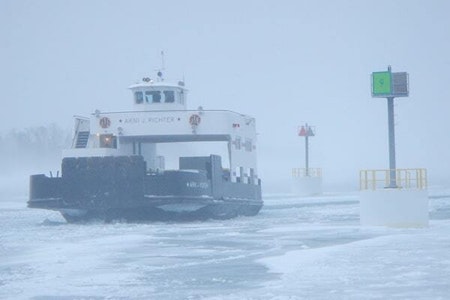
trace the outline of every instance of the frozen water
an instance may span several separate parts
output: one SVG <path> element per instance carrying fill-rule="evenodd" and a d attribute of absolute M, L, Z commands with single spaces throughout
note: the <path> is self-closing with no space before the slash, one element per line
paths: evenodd
<path fill-rule="evenodd" d="M 256 217 L 244 217 L 223 221 L 176 223 L 129 224 L 121 223 L 107 224 L 95 223 L 82 225 L 68 224 L 55 212 L 27 209 L 25 197 L 1 197 L 0 206 L 0 299 L 11 299 L 352 299 L 391 298 L 406 299 L 447 299 L 450 292 L 450 191 L 440 189 L 430 193 L 430 227 L 419 229 L 401 229 L 359 226 L 357 194 L 340 194 L 309 198 L 298 198 L 287 195 L 266 195 L 264 209 Z"/>

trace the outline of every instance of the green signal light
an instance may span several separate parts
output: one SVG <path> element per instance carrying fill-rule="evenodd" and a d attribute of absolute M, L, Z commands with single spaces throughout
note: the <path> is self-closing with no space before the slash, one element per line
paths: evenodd
<path fill-rule="evenodd" d="M 375 95 L 390 95 L 392 92 L 392 77 L 391 72 L 387 71 L 388 72 L 376 72 L 372 73 L 372 94 Z"/>

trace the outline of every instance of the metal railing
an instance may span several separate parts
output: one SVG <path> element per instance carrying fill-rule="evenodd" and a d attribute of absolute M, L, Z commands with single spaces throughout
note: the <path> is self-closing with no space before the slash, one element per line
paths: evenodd
<path fill-rule="evenodd" d="M 292 171 L 292 176 L 295 177 L 322 177 L 322 172 L 321 168 L 307 168 L 309 169 L 303 168 L 293 168 Z"/>
<path fill-rule="evenodd" d="M 360 170 L 360 190 L 372 190 L 388 188 L 417 189 L 427 189 L 427 170 L 423 168 L 418 168 L 416 169 L 397 169 L 389 170 L 391 169 L 379 170 Z M 391 180 L 391 174 L 395 174 L 395 180 Z M 392 186 L 392 182 L 395 182 L 395 186 Z"/>

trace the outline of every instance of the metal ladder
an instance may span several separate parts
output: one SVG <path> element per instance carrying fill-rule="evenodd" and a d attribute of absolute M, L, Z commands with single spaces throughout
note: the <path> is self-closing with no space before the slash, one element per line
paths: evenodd
<path fill-rule="evenodd" d="M 77 136 L 75 148 L 86 148 L 88 141 L 90 132 L 88 131 L 79 131 L 77 134 Z"/>
<path fill-rule="evenodd" d="M 81 117 L 75 117 L 75 128 L 74 137 L 72 143 L 72 148 L 86 148 L 88 143 L 90 132 L 89 123 L 89 119 Z"/>

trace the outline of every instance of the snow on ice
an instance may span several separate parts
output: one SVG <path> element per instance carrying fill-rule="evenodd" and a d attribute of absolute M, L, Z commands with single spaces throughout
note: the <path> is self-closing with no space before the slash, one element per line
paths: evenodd
<path fill-rule="evenodd" d="M 25 197 L 14 198 L 3 196 L 0 205 L 0 298 L 5 299 L 382 299 L 447 299 L 450 291 L 450 193 L 445 190 L 439 190 L 430 196 L 430 227 L 413 229 L 376 227 L 363 227 L 359 225 L 357 196 L 352 193 L 310 198 L 297 198 L 284 195 L 265 196 L 265 206 L 259 215 L 223 221 L 136 224 L 116 223 L 68 224 L 55 212 L 27 209 Z"/>

